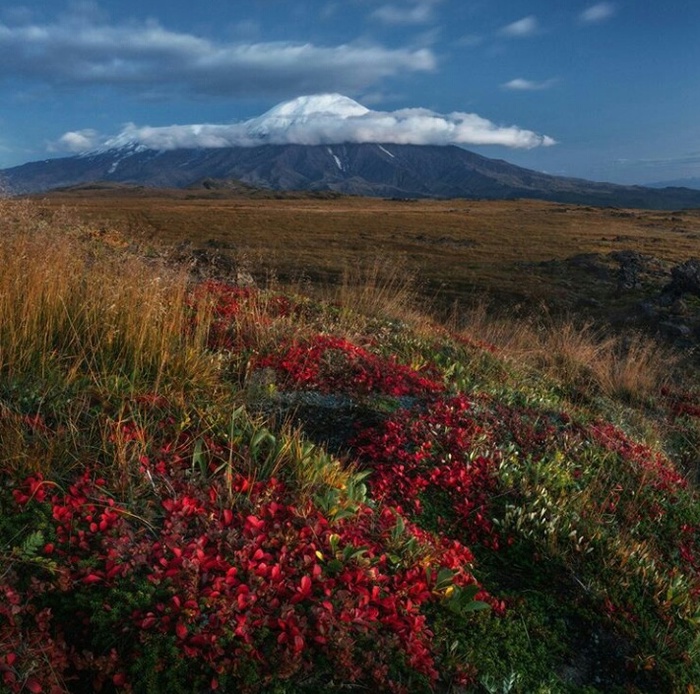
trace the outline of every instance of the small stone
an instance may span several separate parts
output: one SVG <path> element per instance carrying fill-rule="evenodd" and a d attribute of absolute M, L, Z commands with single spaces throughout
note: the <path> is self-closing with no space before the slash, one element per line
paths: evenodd
<path fill-rule="evenodd" d="M 681 338 L 691 337 L 692 331 L 686 324 L 676 323 L 669 321 L 664 321 L 659 323 L 659 330 L 667 336 L 674 339 Z"/>

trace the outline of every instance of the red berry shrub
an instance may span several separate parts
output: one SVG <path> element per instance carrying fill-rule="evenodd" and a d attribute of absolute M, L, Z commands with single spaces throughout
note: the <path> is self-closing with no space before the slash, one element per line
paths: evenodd
<path fill-rule="evenodd" d="M 190 478 L 190 459 L 183 455 L 181 443 L 142 460 L 144 474 L 152 482 L 161 510 L 141 519 L 106 493 L 101 480 L 86 470 L 65 491 L 35 475 L 14 488 L 5 511 L 25 527 L 42 527 L 42 545 L 33 564 L 18 554 L 10 570 L 0 575 L 0 638 L 2 679 L 9 691 L 64 691 L 73 685 L 101 687 L 107 681 L 126 690 L 152 688 L 176 692 L 179 679 L 198 686 L 257 692 L 281 680 L 299 681 L 313 676 L 321 684 L 354 682 L 397 691 L 429 689 L 445 678 L 466 678 L 466 672 L 447 667 L 434 646 L 427 609 L 442 608 L 454 590 L 476 584 L 470 572 L 471 552 L 457 542 L 443 540 L 402 520 L 399 510 L 361 506 L 355 516 L 333 523 L 309 500 L 299 502 L 281 480 L 254 481 L 236 473 L 225 483 L 220 475 L 197 485 Z"/>
<path fill-rule="evenodd" d="M 661 395 L 667 406 L 673 419 L 681 417 L 700 418 L 700 394 L 675 390 L 665 387 L 661 389 Z"/>
<path fill-rule="evenodd" d="M 669 495 L 671 499 L 679 491 L 687 488 L 687 481 L 666 457 L 653 451 L 648 447 L 631 440 L 619 429 L 612 425 L 604 423 L 596 423 L 589 428 L 590 434 L 594 441 L 602 445 L 608 450 L 617 454 L 622 460 L 626 462 L 632 472 L 636 473 L 645 483 L 652 486 L 654 490 Z"/>
<path fill-rule="evenodd" d="M 480 425 L 472 410 L 472 403 L 464 396 L 439 399 L 432 403 L 396 412 L 377 427 L 362 430 L 354 441 L 362 464 L 369 464 L 374 471 L 370 481 L 374 498 L 400 507 L 415 517 L 419 517 L 427 511 L 437 515 L 436 521 L 441 532 L 457 533 L 461 539 L 471 542 L 479 541 L 497 550 L 498 538 L 490 519 L 490 499 L 497 486 L 494 470 L 494 459 L 476 454 L 477 444 L 481 445 L 487 433 Z M 441 508 L 435 508 L 436 500 L 442 500 Z M 431 507 L 425 510 L 426 498 Z"/>
<path fill-rule="evenodd" d="M 274 354 L 266 355 L 257 361 L 258 368 L 274 368 L 281 377 L 280 387 L 312 389 L 325 393 L 341 393 L 358 396 L 377 394 L 396 397 L 407 396 L 418 396 L 442 391 L 443 387 L 439 382 L 391 359 L 382 358 L 342 338 L 326 335 L 318 335 L 310 340 L 293 344 Z"/>

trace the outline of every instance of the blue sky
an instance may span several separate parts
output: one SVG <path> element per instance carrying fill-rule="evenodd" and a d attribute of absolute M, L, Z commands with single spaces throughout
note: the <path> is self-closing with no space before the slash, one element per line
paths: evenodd
<path fill-rule="evenodd" d="M 6 0 L 0 9 L 0 168 L 98 146 L 124 133 L 195 124 L 230 125 L 252 119 L 279 103 L 306 94 L 339 92 L 371 109 L 365 120 L 370 124 L 398 122 L 404 130 L 416 127 L 416 141 L 427 142 L 437 126 L 441 144 L 449 131 L 462 133 L 455 141 L 472 151 L 550 173 L 627 183 L 642 183 L 700 175 L 700 4 L 694 0 L 415 0 L 251 0 L 194 3 L 190 0 L 98 0 L 94 1 Z"/>

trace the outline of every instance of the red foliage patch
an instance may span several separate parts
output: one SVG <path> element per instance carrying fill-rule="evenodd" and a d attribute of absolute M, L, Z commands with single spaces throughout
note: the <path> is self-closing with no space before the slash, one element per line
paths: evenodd
<path fill-rule="evenodd" d="M 490 498 L 496 488 L 493 460 L 474 453 L 475 444 L 484 438 L 485 432 L 473 415 L 471 402 L 464 395 L 438 400 L 428 406 L 399 411 L 385 421 L 377 428 L 366 429 L 359 434 L 355 442 L 360 459 L 375 471 L 370 480 L 374 497 L 383 501 L 400 507 L 417 516 L 423 511 L 421 496 L 446 497 L 446 517 L 438 518 L 458 529 L 459 535 L 470 542 L 479 541 L 494 548 L 498 548 L 498 538 L 490 519 Z M 447 524 L 444 529 L 449 532 Z"/>
<path fill-rule="evenodd" d="M 233 493 L 247 496 L 232 506 L 222 480 L 215 477 L 207 487 L 188 482 L 189 464 L 180 444 L 162 449 L 155 462 L 143 457 L 142 466 L 162 500 L 159 514 L 144 524 L 103 491 L 103 481 L 86 471 L 64 491 L 33 475 L 14 490 L 15 513 L 44 516 L 47 538 L 40 555 L 52 561 L 56 571 L 26 585 L 19 571 L 11 570 L 1 578 L 0 639 L 3 653 L 12 654 L 0 662 L 5 685 L 12 693 L 28 689 L 35 681 L 47 691 L 87 670 L 95 682 L 108 682 L 129 690 L 129 673 L 156 637 L 168 637 L 194 676 L 208 683 L 224 677 L 242 684 L 254 671 L 260 686 L 326 668 L 329 677 L 401 691 L 408 672 L 435 684 L 444 676 L 466 677 L 466 672 L 447 672 L 436 651 L 424 608 L 446 600 L 437 580 L 441 570 L 450 569 L 453 586 L 473 585 L 470 550 L 454 541 L 443 540 L 400 519 L 399 509 L 361 507 L 357 515 L 332 524 L 310 501 L 299 506 L 281 481 L 254 482 L 236 473 L 230 481 Z M 95 635 L 94 613 L 103 614 L 118 642 L 107 656 L 89 649 Z M 51 606 L 79 604 L 64 632 L 52 618 Z M 145 606 L 123 611 L 124 592 L 154 595 Z M 410 541 L 413 549 L 408 556 L 396 544 Z M 36 665 L 39 652 L 44 653 L 47 667 Z"/>
<path fill-rule="evenodd" d="M 189 302 L 192 308 L 211 305 L 211 322 L 208 328 L 207 344 L 211 350 L 232 350 L 246 348 L 245 339 L 237 329 L 237 319 L 242 316 L 253 316 L 258 323 L 268 324 L 275 319 L 291 315 L 299 308 L 285 295 L 267 295 L 254 288 L 234 286 L 221 281 L 209 280 L 198 284 L 191 296 Z"/>
<path fill-rule="evenodd" d="M 669 408 L 671 415 L 675 418 L 685 416 L 693 418 L 700 418 L 700 396 L 696 393 L 677 391 L 664 387 L 661 391 L 661 395 L 665 400 Z"/>
<path fill-rule="evenodd" d="M 395 359 L 382 358 L 342 338 L 326 335 L 319 335 L 309 340 L 293 344 L 280 352 L 262 357 L 257 363 L 258 368 L 274 368 L 283 378 L 282 387 L 314 389 L 324 393 L 340 392 L 352 395 L 365 395 L 373 393 L 397 397 L 426 395 L 442 391 L 443 387 L 431 374 L 427 377 L 408 367 L 397 363 Z"/>

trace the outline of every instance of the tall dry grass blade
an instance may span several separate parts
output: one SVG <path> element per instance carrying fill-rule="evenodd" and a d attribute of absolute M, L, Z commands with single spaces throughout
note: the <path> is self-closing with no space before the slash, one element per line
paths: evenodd
<path fill-rule="evenodd" d="M 205 353 L 205 337 L 202 330 L 191 330 L 192 310 L 188 303 L 188 277 L 184 271 L 176 271 L 119 248 L 118 252 L 97 240 L 94 234 L 77 223 L 73 227 L 63 213 L 54 219 L 35 212 L 23 202 L 1 201 L 2 237 L 0 244 L 0 351 L 0 370 L 13 374 L 30 373 L 43 374 L 58 364 L 63 372 L 84 371 L 97 379 L 97 374 L 118 373 L 128 378 L 146 378 L 158 385 L 167 374 L 183 376 L 188 380 L 211 373 L 210 359 Z"/>
<path fill-rule="evenodd" d="M 371 257 L 353 266 L 345 266 L 339 281 L 323 292 L 325 298 L 341 306 L 343 323 L 351 330 L 353 321 L 376 317 L 400 320 L 413 325 L 419 325 L 425 322 L 427 313 L 423 304 L 426 300 L 420 299 L 419 284 L 416 276 L 403 257 Z"/>

